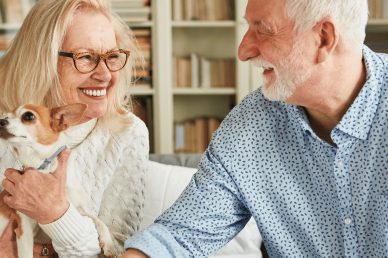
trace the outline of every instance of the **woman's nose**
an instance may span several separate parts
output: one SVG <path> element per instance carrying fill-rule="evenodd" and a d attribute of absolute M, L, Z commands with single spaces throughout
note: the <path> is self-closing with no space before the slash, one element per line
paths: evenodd
<path fill-rule="evenodd" d="M 110 81 L 110 80 L 112 77 L 111 73 L 106 64 L 104 60 L 100 60 L 100 63 L 96 69 L 93 73 L 92 77 L 101 81 Z"/>

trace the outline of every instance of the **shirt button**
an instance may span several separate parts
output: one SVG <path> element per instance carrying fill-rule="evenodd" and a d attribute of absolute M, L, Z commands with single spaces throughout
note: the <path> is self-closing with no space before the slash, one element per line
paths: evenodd
<path fill-rule="evenodd" d="M 363 135 L 364 133 L 363 129 L 362 131 L 361 129 L 359 132 L 360 135 Z"/>
<path fill-rule="evenodd" d="M 345 164 L 341 161 L 340 160 L 337 164 L 338 169 L 339 168 L 342 168 L 344 165 Z"/>
<path fill-rule="evenodd" d="M 350 218 L 346 218 L 345 221 L 346 224 L 350 224 L 352 222 Z"/>

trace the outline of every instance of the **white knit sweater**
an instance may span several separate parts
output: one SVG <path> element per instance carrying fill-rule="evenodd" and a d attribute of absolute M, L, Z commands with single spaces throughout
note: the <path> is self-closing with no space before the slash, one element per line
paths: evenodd
<path fill-rule="evenodd" d="M 143 214 L 145 173 L 146 173 L 149 147 L 148 138 L 148 130 L 140 119 L 134 116 L 134 123 L 128 130 L 122 133 L 112 133 L 98 123 L 84 141 L 82 136 L 86 130 L 90 130 L 96 122 L 90 122 L 74 130 L 70 130 L 73 135 L 79 131 L 80 138 L 68 144 L 75 147 L 72 151 L 69 164 L 73 164 L 73 170 L 89 196 L 89 211 L 100 218 L 108 227 L 115 243 L 116 251 L 119 256 L 124 252 L 123 246 L 126 239 L 135 234 L 139 229 Z M 96 229 L 91 219 L 83 216 L 71 205 L 69 209 L 62 218 L 50 224 L 40 226 L 50 236 L 55 249 L 61 257 L 104 257 L 101 253 Z M 4 179 L 4 172 L 6 168 L 21 169 L 21 165 L 11 147 L 0 139 L 0 180 Z"/>

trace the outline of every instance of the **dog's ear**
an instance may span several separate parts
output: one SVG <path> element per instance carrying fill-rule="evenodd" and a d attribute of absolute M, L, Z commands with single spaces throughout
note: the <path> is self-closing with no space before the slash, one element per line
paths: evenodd
<path fill-rule="evenodd" d="M 52 119 L 51 126 L 54 130 L 58 132 L 66 130 L 69 126 L 77 124 L 80 121 L 84 114 L 88 106 L 87 104 L 79 103 L 74 103 L 76 104 L 71 104 L 64 106 L 53 108 L 51 110 L 51 115 Z"/>

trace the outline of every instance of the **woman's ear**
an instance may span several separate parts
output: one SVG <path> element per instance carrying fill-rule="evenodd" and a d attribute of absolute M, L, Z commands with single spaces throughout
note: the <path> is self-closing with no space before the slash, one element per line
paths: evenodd
<path fill-rule="evenodd" d="M 325 62 L 334 51 L 338 43 L 339 39 L 339 32 L 337 28 L 337 26 L 334 22 L 330 17 L 325 17 L 327 18 L 323 18 L 314 28 L 314 30 L 317 34 L 318 44 L 317 63 L 321 63 Z"/>

